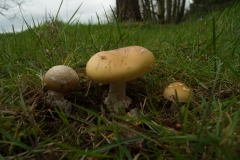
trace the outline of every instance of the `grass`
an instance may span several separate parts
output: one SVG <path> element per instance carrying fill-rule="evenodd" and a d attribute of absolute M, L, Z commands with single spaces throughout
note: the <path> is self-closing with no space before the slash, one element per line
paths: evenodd
<path fill-rule="evenodd" d="M 221 11 L 217 10 L 201 19 L 195 19 L 178 25 L 134 24 L 125 24 L 114 22 L 103 23 L 85 25 L 72 20 L 68 23 L 63 23 L 55 17 L 50 17 L 46 22 L 34 22 L 35 25 L 22 32 L 4 33 L 0 35 L 0 50 L 1 54 L 0 69 L 0 148 L 0 159 L 91 159 L 95 158 L 100 159 L 216 159 L 238 159 L 240 151 L 240 110 L 239 106 L 240 72 L 239 58 L 240 54 L 240 4 L 236 3 Z M 85 73 L 85 64 L 92 55 L 102 50 L 108 50 L 131 45 L 139 45 L 149 49 L 155 54 L 156 64 L 151 72 L 135 80 L 128 82 L 127 87 L 127 94 L 133 101 L 129 109 L 117 115 L 106 110 L 103 101 L 109 85 L 100 86 L 89 80 Z M 45 105 L 46 89 L 42 82 L 43 75 L 51 67 L 59 64 L 65 64 L 76 70 L 80 78 L 79 87 L 68 98 L 73 104 L 72 114 L 67 115 L 59 108 L 50 108 Z M 162 97 L 163 88 L 173 81 L 181 81 L 193 88 L 194 96 L 194 102 L 182 104 L 179 113 L 174 115 L 168 113 L 167 109 L 172 105 Z M 130 118 L 125 114 L 136 107 L 138 118 Z M 176 122 L 181 125 L 180 129 L 175 127 Z"/>

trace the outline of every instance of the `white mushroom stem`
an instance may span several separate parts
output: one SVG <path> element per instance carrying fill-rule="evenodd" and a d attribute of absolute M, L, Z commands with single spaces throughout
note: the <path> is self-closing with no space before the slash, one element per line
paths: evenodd
<path fill-rule="evenodd" d="M 48 92 L 48 96 L 49 96 L 55 99 L 64 99 L 64 94 L 62 93 L 57 92 L 49 90 Z"/>
<path fill-rule="evenodd" d="M 123 83 L 110 83 L 109 92 L 107 97 L 105 98 L 104 103 L 111 109 L 115 112 L 119 112 L 119 107 L 126 108 L 128 108 L 129 104 L 131 104 L 132 100 L 128 97 L 126 95 L 126 82 L 121 82 Z"/>
<path fill-rule="evenodd" d="M 49 90 L 47 93 L 46 100 L 46 104 L 50 107 L 61 107 L 64 111 L 66 114 L 70 114 L 71 112 L 71 102 L 65 99 L 64 95 L 66 94 L 62 93 L 61 93 Z"/>

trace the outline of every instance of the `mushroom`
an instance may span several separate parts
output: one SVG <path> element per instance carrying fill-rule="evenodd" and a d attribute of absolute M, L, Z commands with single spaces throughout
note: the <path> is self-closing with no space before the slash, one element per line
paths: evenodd
<path fill-rule="evenodd" d="M 74 90 L 78 87 L 79 79 L 78 74 L 71 68 L 67 66 L 63 65 L 58 65 L 49 69 L 46 73 L 43 79 L 44 85 L 48 90 L 48 95 L 46 98 L 46 102 L 48 106 L 54 107 L 59 106 L 63 108 L 63 109 L 66 113 L 70 113 L 71 111 L 71 102 L 70 102 L 64 98 L 64 96 Z"/>
<path fill-rule="evenodd" d="M 86 65 L 86 72 L 88 77 L 92 80 L 99 83 L 106 84 L 110 84 L 108 96 L 105 98 L 104 102 L 109 108 L 114 110 L 112 111 L 118 112 L 120 107 L 124 108 L 128 108 L 128 107 L 132 100 L 126 96 L 126 82 L 134 79 L 141 76 L 146 73 L 150 71 L 153 67 L 155 63 L 155 58 L 152 52 L 145 48 L 140 46 L 131 46 L 108 51 L 102 51 L 97 53 L 90 58 Z"/>
<path fill-rule="evenodd" d="M 177 101 L 178 102 L 186 102 L 191 101 L 193 93 L 192 92 L 191 88 L 187 87 L 184 83 L 179 82 L 176 82 L 172 83 L 165 88 L 163 94 L 164 98 L 166 98 L 168 100 L 172 101 L 171 108 L 170 106 L 170 111 L 178 111 Z"/>

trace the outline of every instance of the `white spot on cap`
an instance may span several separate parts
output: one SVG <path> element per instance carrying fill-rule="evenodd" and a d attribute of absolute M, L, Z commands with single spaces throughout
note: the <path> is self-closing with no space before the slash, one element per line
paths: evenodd
<path fill-rule="evenodd" d="M 146 49 L 141 49 L 140 52 L 141 53 L 146 51 Z"/>
<path fill-rule="evenodd" d="M 181 88 L 185 91 L 191 91 L 185 87 Z"/>

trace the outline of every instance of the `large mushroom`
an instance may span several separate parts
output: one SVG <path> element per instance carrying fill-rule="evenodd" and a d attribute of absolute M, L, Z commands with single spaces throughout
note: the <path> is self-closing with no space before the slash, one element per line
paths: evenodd
<path fill-rule="evenodd" d="M 46 103 L 50 106 L 54 107 L 59 106 L 63 108 L 63 109 L 66 113 L 70 113 L 71 111 L 71 102 L 70 102 L 64 98 L 64 96 L 74 90 L 78 87 L 79 79 L 78 74 L 71 68 L 67 66 L 63 65 L 58 65 L 49 69 L 46 73 L 43 80 L 44 84 L 44 85 L 48 90 L 48 95 L 46 98 Z"/>
<path fill-rule="evenodd" d="M 145 48 L 140 46 L 131 46 L 108 51 L 102 51 L 97 53 L 90 58 L 86 66 L 86 72 L 88 77 L 92 80 L 99 83 L 106 84 L 110 84 L 108 96 L 105 98 L 104 103 L 111 109 L 116 112 L 118 112 L 120 107 L 127 108 L 131 102 L 130 98 L 126 96 L 126 82 L 134 79 L 139 77 L 148 72 L 154 67 L 155 62 L 155 58 L 152 52 Z"/>
<path fill-rule="evenodd" d="M 170 111 L 174 111 L 172 112 L 178 111 L 177 101 L 178 102 L 186 102 L 191 101 L 193 94 L 191 88 L 190 88 L 183 83 L 179 82 L 175 82 L 173 83 L 172 83 L 165 88 L 163 94 L 164 98 L 165 98 L 170 101 L 172 101 L 171 108 L 170 106 Z"/>

